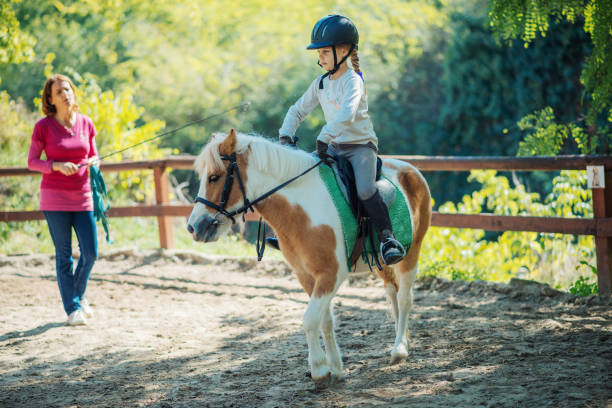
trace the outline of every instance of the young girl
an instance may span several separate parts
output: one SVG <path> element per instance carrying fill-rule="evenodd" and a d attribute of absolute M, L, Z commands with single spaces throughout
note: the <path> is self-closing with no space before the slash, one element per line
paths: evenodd
<path fill-rule="evenodd" d="M 317 139 L 317 153 L 321 159 L 327 160 L 331 154 L 343 157 L 350 161 L 355 175 L 357 193 L 376 229 L 381 243 L 381 255 L 385 264 L 389 265 L 399 262 L 405 255 L 405 249 L 394 237 L 387 208 L 378 192 L 375 183 L 377 148 L 378 141 L 368 114 L 368 106 L 363 78 L 359 65 L 359 58 L 357 54 L 359 36 L 356 27 L 350 19 L 340 15 L 329 15 L 316 22 L 311 34 L 311 42 L 306 49 L 316 49 L 318 53 L 318 64 L 328 72 L 315 79 L 306 92 L 288 111 L 279 132 L 279 143 L 284 144 L 295 144 L 293 137 L 300 123 L 320 103 L 326 122 Z M 349 69 L 347 60 L 350 56 L 353 69 Z"/>

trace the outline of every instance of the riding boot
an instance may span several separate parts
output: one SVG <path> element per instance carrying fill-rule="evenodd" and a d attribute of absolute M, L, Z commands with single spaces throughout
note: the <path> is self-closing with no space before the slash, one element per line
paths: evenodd
<path fill-rule="evenodd" d="M 267 237 L 265 238 L 266 244 L 273 248 L 277 250 L 280 250 L 279 246 L 278 239 L 277 237 Z"/>
<path fill-rule="evenodd" d="M 361 201 L 377 232 L 381 243 L 380 250 L 383 261 L 386 265 L 391 265 L 401 261 L 406 254 L 405 249 L 401 243 L 394 238 L 391 221 L 389 215 L 388 209 L 378 191 L 372 197 Z"/>

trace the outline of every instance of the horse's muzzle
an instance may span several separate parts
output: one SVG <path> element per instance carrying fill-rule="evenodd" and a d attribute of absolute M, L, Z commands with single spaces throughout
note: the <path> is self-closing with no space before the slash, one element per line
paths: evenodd
<path fill-rule="evenodd" d="M 188 222 L 187 227 L 188 232 L 190 233 L 195 241 L 199 241 L 208 242 L 215 241 L 218 237 L 218 229 L 221 224 L 218 220 L 214 218 L 207 215 L 203 215 L 196 220 L 196 221 L 192 223 Z"/>

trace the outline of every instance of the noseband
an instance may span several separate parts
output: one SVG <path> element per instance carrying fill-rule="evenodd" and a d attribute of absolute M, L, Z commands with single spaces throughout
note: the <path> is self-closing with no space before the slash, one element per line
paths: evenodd
<path fill-rule="evenodd" d="M 235 224 L 234 216 L 249 211 L 249 210 L 254 212 L 253 205 L 263 200 L 320 165 L 324 161 L 319 161 L 314 165 L 298 175 L 283 183 L 260 196 L 251 202 L 246 196 L 246 192 L 244 186 L 240 173 L 238 169 L 238 164 L 236 160 L 236 154 L 235 152 L 230 155 L 222 155 L 220 159 L 229 161 L 227 172 L 219 204 L 217 204 L 198 196 L 193 200 L 216 210 L 223 215 L 232 220 L 232 223 Z M 230 195 L 234 180 L 234 171 L 238 180 L 240 189 L 243 197 L 243 205 L 237 209 L 229 212 L 225 208 Z"/>

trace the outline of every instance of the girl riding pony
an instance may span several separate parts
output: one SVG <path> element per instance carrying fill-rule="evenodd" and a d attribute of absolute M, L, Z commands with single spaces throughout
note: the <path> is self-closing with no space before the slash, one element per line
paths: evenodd
<path fill-rule="evenodd" d="M 294 135 L 299 125 L 317 105 L 321 105 L 326 122 L 317 139 L 317 153 L 322 160 L 327 161 L 335 155 L 345 158 L 351 163 L 355 177 L 357 193 L 375 227 L 381 243 L 380 251 L 385 265 L 398 263 L 405 255 L 405 248 L 395 239 L 388 210 L 376 187 L 375 182 L 378 141 L 369 115 L 366 91 L 357 53 L 359 37 L 357 29 L 351 20 L 341 15 L 329 15 L 316 22 L 311 34 L 311 42 L 307 49 L 316 49 L 318 53 L 318 64 L 328 72 L 313 81 L 308 89 L 296 103 L 289 108 L 279 132 L 279 143 L 295 145 Z M 347 60 L 350 56 L 352 69 L 349 69 Z"/>

